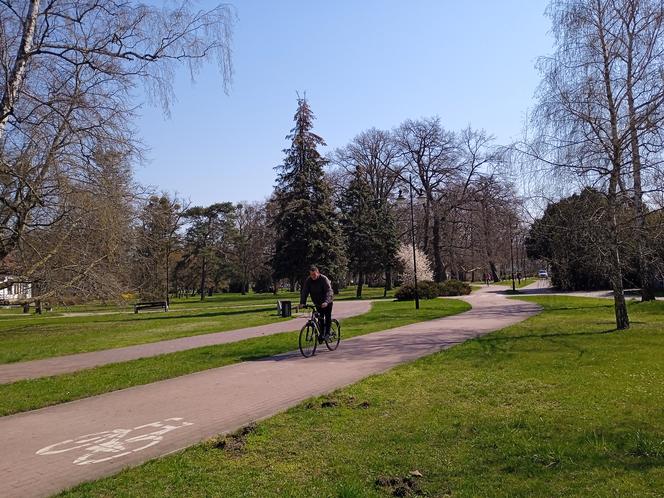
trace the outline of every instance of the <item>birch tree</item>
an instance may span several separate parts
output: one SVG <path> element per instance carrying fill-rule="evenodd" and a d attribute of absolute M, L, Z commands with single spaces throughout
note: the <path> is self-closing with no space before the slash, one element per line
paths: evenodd
<path fill-rule="evenodd" d="M 0 0 L 0 267 L 10 271 L 20 281 L 37 281 L 56 254 L 48 251 L 25 265 L 17 264 L 31 239 L 38 238 L 49 228 L 56 230 L 61 223 L 84 218 L 90 206 L 80 202 L 95 167 L 94 157 L 102 151 L 122 155 L 130 165 L 141 151 L 131 124 L 137 103 L 132 97 L 137 85 L 142 84 L 149 98 L 167 112 L 173 95 L 172 84 L 177 68 L 184 65 L 193 77 L 206 61 L 217 59 L 225 87 L 229 84 L 232 72 L 230 52 L 234 14 L 231 7 L 221 6 L 206 11 L 194 9 L 192 2 L 168 3 L 155 6 L 128 0 Z M 70 267 L 77 268 L 78 280 L 90 279 L 99 261 L 91 260 L 84 262 L 72 260 Z M 66 257 L 57 244 L 50 248 Z M 10 279 L 0 285 L 4 287 L 13 284 Z"/>

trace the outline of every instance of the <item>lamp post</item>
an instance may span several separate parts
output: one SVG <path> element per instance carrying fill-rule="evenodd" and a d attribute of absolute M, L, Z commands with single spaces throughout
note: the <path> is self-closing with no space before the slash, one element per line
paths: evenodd
<path fill-rule="evenodd" d="M 515 285 L 515 275 L 514 266 L 513 245 L 513 236 L 510 236 L 510 247 L 511 267 L 512 287 L 513 292 L 517 291 L 516 290 Z"/>
<path fill-rule="evenodd" d="M 416 256 L 415 231 L 413 193 L 414 188 L 418 193 L 418 198 L 421 198 L 422 193 L 412 185 L 412 176 L 408 175 L 409 197 L 410 204 L 411 226 L 411 237 L 413 256 L 413 266 L 415 301 L 415 308 L 419 311 L 419 295 L 417 279 L 417 263 Z M 397 201 L 403 201 L 404 198 L 400 190 Z"/>

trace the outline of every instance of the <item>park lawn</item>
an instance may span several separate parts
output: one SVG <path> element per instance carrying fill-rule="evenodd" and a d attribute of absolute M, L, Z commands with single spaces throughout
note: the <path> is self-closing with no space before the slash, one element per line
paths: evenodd
<path fill-rule="evenodd" d="M 64 375 L 21 381 L 9 384 L 0 385 L 0 416 L 26 411 L 139 385 L 240 362 L 254 360 L 297 349 L 299 331 L 271 335 L 225 344 L 200 348 L 104 366 Z M 416 312 L 412 302 L 402 302 L 384 301 L 373 303 L 372 309 L 367 313 L 342 320 L 342 348 L 344 339 L 421 321 L 430 320 L 463 312 L 470 309 L 470 305 L 463 301 L 451 299 L 437 299 L 421 302 L 421 309 Z"/>
<path fill-rule="evenodd" d="M 514 282 L 517 289 L 522 288 L 535 282 L 539 280 L 538 278 L 534 277 L 525 277 L 527 278 L 522 278 L 520 284 L 516 278 Z M 511 278 L 494 283 L 498 285 L 506 286 L 510 288 L 512 287 L 512 282 Z"/>
<path fill-rule="evenodd" d="M 0 364 L 16 362 L 134 345 L 209 333 L 220 332 L 271 323 L 283 319 L 278 317 L 273 305 L 260 308 L 238 308 L 223 310 L 178 311 L 117 314 L 104 314 L 70 317 L 31 316 L 27 318 L 22 316 L 5 316 L 0 319 Z"/>
<path fill-rule="evenodd" d="M 220 309 L 243 306 L 255 306 L 276 305 L 276 299 L 298 301 L 300 297 L 299 292 L 292 292 L 281 290 L 277 295 L 270 293 L 258 293 L 250 292 L 244 295 L 237 293 L 218 293 L 211 296 L 206 296 L 205 300 L 201 301 L 199 295 L 189 296 L 182 298 L 171 298 L 170 303 L 170 309 L 174 311 L 194 311 L 205 308 Z M 98 313 L 125 313 L 132 312 L 134 300 L 123 303 L 94 303 L 66 306 L 55 306 L 52 312 L 46 313 L 42 316 L 51 317 L 66 315 Z M 383 287 L 372 287 L 364 286 L 361 299 L 372 299 L 393 298 L 394 290 L 388 291 L 385 297 Z M 334 300 L 356 300 L 356 286 L 350 286 L 340 291 Z M 21 307 L 13 307 L 9 308 L 0 308 L 0 319 L 10 316 L 17 315 L 27 317 L 33 316 L 29 314 L 22 314 Z M 31 314 L 35 309 L 31 308 Z"/>
<path fill-rule="evenodd" d="M 662 497 L 664 480 L 664 303 L 629 304 L 633 326 L 629 331 L 614 332 L 612 303 L 607 300 L 551 296 L 522 298 L 543 305 L 544 312 L 524 322 L 370 378 L 321 398 L 316 398 L 258 424 L 245 436 L 229 436 L 231 444 L 220 444 L 221 437 L 96 482 L 81 485 L 61 496 L 73 497 L 186 496 L 329 496 L 333 497 L 412 496 L 418 487 L 427 496 L 491 497 L 560 496 L 598 497 L 609 496 Z M 411 471 L 418 471 L 423 477 L 408 477 Z"/>
<path fill-rule="evenodd" d="M 91 312 L 84 305 L 79 312 L 70 312 L 64 317 L 61 312 L 47 313 L 40 316 L 32 314 L 24 315 L 13 309 L 0 315 L 0 364 L 39 359 L 51 357 L 141 344 L 195 335 L 218 332 L 266 324 L 281 320 L 276 314 L 276 297 L 272 294 L 216 294 L 202 302 L 194 299 L 174 300 L 169 312 L 143 312 L 135 314 L 111 305 L 104 308 L 93 308 L 100 313 Z M 383 297 L 383 289 L 365 287 L 362 299 L 379 299 Z M 334 299 L 341 300 L 355 300 L 355 288 L 346 288 Z M 299 301 L 299 294 L 280 292 L 278 298 Z"/>

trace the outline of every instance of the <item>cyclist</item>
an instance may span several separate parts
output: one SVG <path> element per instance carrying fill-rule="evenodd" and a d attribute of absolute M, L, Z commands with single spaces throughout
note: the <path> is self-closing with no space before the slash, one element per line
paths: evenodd
<path fill-rule="evenodd" d="M 305 307 L 309 294 L 322 320 L 321 329 L 325 337 L 329 335 L 331 325 L 333 301 L 333 292 L 330 280 L 325 275 L 321 274 L 317 266 L 312 265 L 309 270 L 309 276 L 304 283 L 301 294 L 300 305 Z"/>

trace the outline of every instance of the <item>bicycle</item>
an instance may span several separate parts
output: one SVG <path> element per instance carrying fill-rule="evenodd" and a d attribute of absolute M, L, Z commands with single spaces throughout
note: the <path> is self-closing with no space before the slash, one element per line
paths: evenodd
<path fill-rule="evenodd" d="M 299 348 L 302 355 L 306 358 L 314 355 L 319 343 L 325 342 L 327 349 L 331 351 L 336 350 L 340 342 L 341 336 L 341 328 L 339 322 L 335 319 L 331 319 L 330 330 L 328 336 L 323 336 L 320 326 L 320 313 L 316 310 L 315 306 L 304 306 L 311 309 L 311 315 L 309 319 L 302 328 L 299 335 Z"/>

